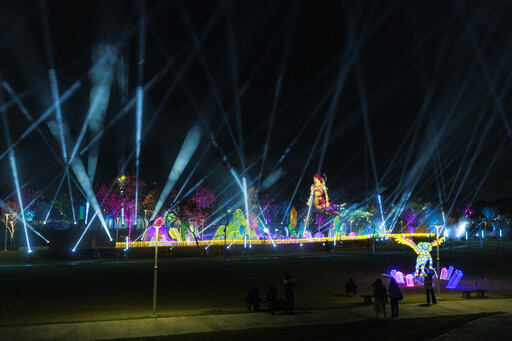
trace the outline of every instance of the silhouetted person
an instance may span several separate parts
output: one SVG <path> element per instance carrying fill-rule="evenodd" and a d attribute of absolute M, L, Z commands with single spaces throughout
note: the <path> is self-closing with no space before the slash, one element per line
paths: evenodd
<path fill-rule="evenodd" d="M 277 304 L 277 289 L 272 285 L 270 285 L 267 290 L 266 297 L 267 302 L 268 304 L 267 313 L 269 313 L 274 316 L 276 306 Z"/>
<path fill-rule="evenodd" d="M 426 296 L 427 302 L 429 305 L 432 297 L 432 302 L 433 304 L 437 304 L 437 300 L 436 300 L 433 288 L 433 284 L 432 275 L 430 272 L 425 276 L 424 283 L 424 287 L 426 292 Z"/>
<path fill-rule="evenodd" d="M 386 289 L 382 282 L 382 281 L 379 277 L 372 285 L 373 291 L 373 295 L 375 299 L 374 302 L 374 312 L 376 312 L 377 319 L 379 317 L 379 313 L 383 311 L 384 317 L 385 319 L 386 317 L 386 310 L 385 306 L 387 294 Z"/>
<path fill-rule="evenodd" d="M 346 296 L 350 295 L 349 294 L 349 293 L 356 294 L 357 292 L 357 286 L 351 277 L 345 285 L 346 292 Z"/>
<path fill-rule="evenodd" d="M 293 313 L 294 307 L 294 290 L 296 285 L 296 281 L 295 280 L 291 275 L 286 272 L 284 273 L 283 274 L 283 282 L 285 289 L 285 294 L 288 307 L 287 309 L 290 314 Z"/>
<path fill-rule="evenodd" d="M 391 277 L 390 283 L 388 289 L 390 301 L 392 317 L 398 317 L 399 308 L 398 303 L 399 300 L 403 299 L 403 296 L 397 283 L 395 279 L 396 278 Z"/>
<path fill-rule="evenodd" d="M 246 309 L 250 310 L 252 304 L 254 312 L 259 312 L 260 310 L 260 297 L 259 295 L 260 291 L 258 288 L 254 287 L 247 295 L 245 301 L 246 299 L 246 303 L 248 303 L 248 308 Z"/>

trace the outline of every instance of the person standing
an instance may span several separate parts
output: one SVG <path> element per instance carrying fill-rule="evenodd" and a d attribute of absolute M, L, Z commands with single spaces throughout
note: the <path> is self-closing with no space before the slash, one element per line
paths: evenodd
<path fill-rule="evenodd" d="M 347 296 L 351 293 L 353 294 L 357 294 L 357 286 L 351 277 L 348 281 L 345 285 L 346 292 L 346 296 Z"/>
<path fill-rule="evenodd" d="M 283 282 L 285 289 L 285 294 L 288 307 L 287 309 L 290 314 L 293 313 L 294 307 L 294 290 L 296 285 L 296 281 L 295 280 L 291 275 L 286 272 L 284 273 L 283 274 Z"/>
<path fill-rule="evenodd" d="M 388 289 L 390 301 L 392 317 L 398 317 L 399 308 L 398 303 L 399 300 L 403 299 L 403 296 L 397 283 L 395 279 L 396 278 L 391 277 L 390 283 Z"/>
<path fill-rule="evenodd" d="M 434 292 L 433 288 L 433 284 L 432 275 L 430 271 L 425 277 L 424 282 L 424 286 L 426 293 L 427 304 L 431 304 L 430 303 L 432 297 L 432 304 L 437 304 L 437 301 Z"/>
<path fill-rule="evenodd" d="M 277 304 L 277 295 L 278 293 L 276 288 L 272 285 L 270 285 L 267 290 L 266 296 L 267 304 L 268 304 L 267 313 L 269 313 L 272 315 L 276 314 L 275 313 L 275 309 Z"/>
<path fill-rule="evenodd" d="M 383 284 L 381 279 L 379 277 L 372 285 L 373 290 L 374 302 L 374 312 L 376 313 L 376 317 L 378 318 L 380 312 L 383 312 L 384 316 L 385 319 L 386 317 L 386 310 L 385 306 L 387 295 L 386 288 Z"/>
<path fill-rule="evenodd" d="M 259 288 L 255 287 L 246 295 L 246 303 L 248 303 L 248 308 L 246 309 L 250 310 L 252 305 L 254 312 L 259 312 L 260 310 L 260 304 L 261 300 L 259 295 L 260 291 Z"/>

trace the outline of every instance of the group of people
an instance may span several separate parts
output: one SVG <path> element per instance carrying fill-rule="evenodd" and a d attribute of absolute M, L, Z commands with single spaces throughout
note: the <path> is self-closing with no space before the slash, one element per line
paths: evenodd
<path fill-rule="evenodd" d="M 403 299 L 403 295 L 394 277 L 391 277 L 389 286 L 387 291 L 381 279 L 379 278 L 372 284 L 374 300 L 374 311 L 378 319 L 380 313 L 382 313 L 386 319 L 386 310 L 385 305 L 387 302 L 389 297 L 391 308 L 392 317 L 398 317 L 399 307 L 398 302 Z M 432 273 L 428 272 L 425 276 L 424 281 L 424 287 L 426 295 L 427 304 L 438 304 L 434 293 L 433 284 Z"/>
<path fill-rule="evenodd" d="M 269 286 L 265 295 L 265 300 L 260 299 L 260 292 L 259 288 L 255 287 L 246 295 L 246 303 L 248 303 L 248 311 L 252 307 L 255 312 L 260 312 L 260 303 L 267 302 L 267 313 L 274 315 L 275 311 L 282 310 L 291 314 L 294 309 L 294 293 L 296 282 L 294 278 L 288 272 L 283 272 L 283 283 L 285 291 L 285 300 L 278 300 L 278 292 L 274 285 Z M 380 278 L 376 279 L 372 285 L 374 301 L 373 309 L 378 319 L 380 312 L 386 317 L 386 303 L 390 300 L 392 318 L 398 317 L 399 311 L 399 306 L 398 302 L 403 299 L 403 295 L 394 277 L 391 277 L 387 290 Z M 427 303 L 438 304 L 433 289 L 433 284 L 432 273 L 428 272 L 425 276 L 424 281 L 424 288 L 426 292 Z M 357 286 L 351 277 L 345 285 L 345 290 L 346 296 L 357 293 Z"/>
<path fill-rule="evenodd" d="M 259 294 L 260 292 L 259 288 L 255 287 L 246 295 L 246 303 L 248 303 L 248 310 L 251 310 L 252 305 L 254 313 L 260 311 L 260 303 L 265 302 L 267 303 L 267 313 L 274 315 L 275 311 L 282 310 L 292 315 L 294 308 L 294 293 L 296 282 L 294 278 L 289 273 L 285 272 L 283 274 L 283 283 L 285 291 L 285 300 L 278 300 L 278 292 L 274 285 L 269 286 L 265 295 L 265 300 L 261 299 Z"/>
<path fill-rule="evenodd" d="M 398 301 L 402 300 L 403 296 L 399 287 L 395 279 L 391 277 L 389 286 L 387 291 L 381 279 L 379 278 L 372 284 L 374 300 L 374 311 L 378 319 L 379 313 L 383 313 L 383 314 L 386 319 L 386 310 L 385 305 L 389 297 L 391 308 L 392 318 L 398 317 L 399 310 Z"/>

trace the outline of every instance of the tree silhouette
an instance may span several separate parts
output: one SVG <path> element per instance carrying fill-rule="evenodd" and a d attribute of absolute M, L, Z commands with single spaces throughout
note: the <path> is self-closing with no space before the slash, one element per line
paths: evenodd
<path fill-rule="evenodd" d="M 14 235 L 18 221 L 22 219 L 20 215 L 21 213 L 20 206 L 18 200 L 14 199 L 5 201 L 5 206 L 2 206 L 1 211 L 2 217 L 9 233 L 10 239 L 10 247 L 13 248 L 14 246 Z M 33 220 L 35 212 L 35 203 L 40 193 L 30 188 L 22 188 L 21 193 L 22 201 L 24 209 L 25 221 L 29 222 Z"/>

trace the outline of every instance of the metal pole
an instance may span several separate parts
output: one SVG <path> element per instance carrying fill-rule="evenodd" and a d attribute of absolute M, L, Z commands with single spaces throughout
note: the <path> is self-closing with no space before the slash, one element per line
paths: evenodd
<path fill-rule="evenodd" d="M 158 268 L 157 264 L 158 252 L 158 236 L 159 226 L 155 226 L 155 258 L 154 273 L 154 277 L 153 298 L 153 312 L 151 316 L 152 317 L 157 317 L 156 311 L 157 293 L 157 276 Z"/>
<path fill-rule="evenodd" d="M 439 245 L 439 227 L 442 225 L 436 225 L 436 231 L 437 257 L 437 295 L 439 299 L 440 297 L 440 264 Z"/>
<path fill-rule="evenodd" d="M 130 237 L 126 236 L 126 254 L 125 252 L 126 258 L 126 263 L 128 263 L 128 259 L 129 243 L 129 238 Z"/>
<path fill-rule="evenodd" d="M 5 214 L 6 217 L 5 222 L 5 234 L 4 247 L 4 251 L 7 251 L 7 242 L 8 234 L 7 232 L 8 228 L 7 223 L 8 225 L 8 220 L 9 214 Z"/>
<path fill-rule="evenodd" d="M 375 236 L 375 227 L 372 223 L 372 255 L 375 255 L 375 251 L 376 245 L 375 246 L 376 241 Z"/>
<path fill-rule="evenodd" d="M 224 266 L 226 265 L 227 255 L 227 227 L 229 218 L 229 214 L 230 210 L 228 209 L 226 212 L 226 221 L 224 229 L 224 252 L 223 256 Z"/>
<path fill-rule="evenodd" d="M 483 248 L 483 235 L 481 225 L 480 226 L 480 247 Z M 487 221 L 485 219 L 484 221 L 484 231 L 486 231 L 486 225 Z"/>

